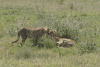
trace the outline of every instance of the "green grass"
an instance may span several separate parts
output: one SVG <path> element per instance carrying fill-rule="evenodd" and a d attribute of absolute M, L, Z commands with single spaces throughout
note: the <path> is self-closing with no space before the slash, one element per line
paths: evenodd
<path fill-rule="evenodd" d="M 98 67 L 100 66 L 99 62 L 100 62 L 99 58 L 100 54 L 100 40 L 99 42 L 100 37 L 99 32 L 100 34 L 99 28 L 100 30 L 100 1 L 98 0 L 58 0 L 27 0 L 29 1 L 21 0 L 9 0 L 11 1 L 5 0 L 0 0 L 0 45 L 0 67 Z M 76 44 L 74 47 L 64 48 L 57 48 L 54 40 L 47 35 L 45 35 L 39 40 L 39 44 L 44 46 L 43 47 L 39 46 L 39 47 L 34 46 L 33 48 L 34 43 L 31 41 L 34 39 L 27 39 L 23 47 L 20 46 L 20 44 L 21 38 L 20 41 L 17 43 L 11 44 L 11 42 L 15 40 L 17 38 L 16 36 L 19 29 L 23 27 L 29 27 L 34 28 L 39 27 L 41 26 L 46 26 L 53 30 L 55 30 L 56 34 L 61 37 L 65 37 L 72 38 L 74 41 L 75 39 Z M 96 47 L 96 49 L 93 48 Z M 96 45 L 93 44 L 95 43 Z"/>

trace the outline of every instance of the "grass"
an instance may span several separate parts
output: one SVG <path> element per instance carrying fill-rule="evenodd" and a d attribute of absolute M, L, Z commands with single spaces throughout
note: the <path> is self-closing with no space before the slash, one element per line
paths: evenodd
<path fill-rule="evenodd" d="M 88 1 L 82 0 L 57 0 L 30 0 L 26 1 L 22 0 L 21 1 L 17 0 L 9 0 L 11 1 L 5 0 L 0 0 L 0 45 L 0 67 L 45 67 L 98 67 L 100 66 L 99 62 L 100 62 L 99 58 L 100 54 L 100 43 L 99 41 L 100 37 L 99 33 L 100 25 L 100 18 L 99 20 L 100 14 L 100 2 L 99 0 L 93 1 L 95 0 L 86 0 Z M 63 37 L 71 38 L 71 39 L 75 40 L 76 44 L 76 46 L 68 48 L 57 48 L 55 43 L 56 43 L 54 39 L 50 38 L 48 35 L 44 35 L 39 41 L 39 45 L 43 45 L 39 47 L 32 47 L 34 44 L 32 40 L 34 39 L 27 39 L 23 47 L 20 46 L 20 44 L 21 38 L 20 41 L 18 43 L 12 44 L 10 43 L 13 41 L 17 38 L 16 36 L 19 29 L 23 27 L 29 27 L 34 28 L 39 27 L 41 26 L 46 26 L 55 31 L 58 36 Z"/>
<path fill-rule="evenodd" d="M 1 61 L 2 66 L 5 67 L 7 64 L 8 67 L 13 66 L 18 67 L 19 66 L 23 67 L 22 66 L 28 67 L 26 66 L 33 67 L 31 66 L 36 67 L 40 67 L 38 66 L 42 67 L 41 66 L 45 67 L 49 66 L 47 67 L 52 67 L 50 66 L 55 67 L 59 67 L 63 66 L 64 67 L 68 66 L 69 67 L 74 67 L 72 66 L 77 67 L 83 67 L 81 66 L 90 67 L 95 66 L 99 67 L 100 65 L 99 66 L 99 61 L 98 57 L 99 59 L 99 54 L 94 54 L 96 53 L 92 54 L 91 53 L 89 54 L 85 54 L 81 56 L 76 55 L 67 57 L 68 58 L 64 57 L 58 58 L 59 57 L 53 58 L 49 57 L 48 59 L 44 59 L 36 58 L 34 59 L 30 58 L 32 59 L 17 60 L 13 59 L 15 60 L 9 59 L 11 60 L 5 60 L 5 59 Z M 75 61 L 72 61 L 73 60 Z"/>

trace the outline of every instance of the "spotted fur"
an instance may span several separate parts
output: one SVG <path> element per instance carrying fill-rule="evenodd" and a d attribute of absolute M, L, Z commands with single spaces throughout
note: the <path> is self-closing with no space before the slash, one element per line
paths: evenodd
<path fill-rule="evenodd" d="M 12 42 L 13 43 L 17 43 L 15 42 L 19 41 L 20 35 L 22 39 L 22 42 L 19 44 L 23 45 L 23 44 L 27 38 L 34 38 L 36 42 L 36 45 L 38 40 L 38 39 L 42 37 L 44 34 L 48 34 L 49 32 L 49 28 L 45 27 L 33 28 L 23 27 L 25 28 L 20 29 L 18 32 L 18 36 L 17 40 Z"/>
<path fill-rule="evenodd" d="M 75 41 L 71 39 L 63 38 L 58 37 L 53 30 L 50 30 L 49 33 L 50 36 L 54 38 L 57 42 L 57 46 L 70 47 L 75 45 Z"/>

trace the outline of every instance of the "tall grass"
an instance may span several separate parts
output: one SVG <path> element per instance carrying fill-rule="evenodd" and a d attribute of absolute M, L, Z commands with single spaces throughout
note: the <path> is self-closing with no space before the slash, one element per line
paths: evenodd
<path fill-rule="evenodd" d="M 49 49 L 48 49 L 43 48 L 45 49 L 41 48 L 41 49 L 36 47 L 36 48 L 23 47 L 23 48 L 16 53 L 14 58 L 19 59 L 28 59 L 33 58 L 34 59 L 38 58 L 42 59 L 42 58 L 46 59 L 51 58 L 58 57 L 60 56 L 56 54 L 58 53 L 53 53 L 53 51 Z"/>
<path fill-rule="evenodd" d="M 73 16 L 72 15 L 71 13 L 69 16 L 65 15 L 61 18 L 60 16 L 60 19 L 57 15 L 55 18 L 54 16 L 50 16 L 46 15 L 49 17 L 42 19 L 42 22 L 39 22 L 34 25 L 37 25 L 37 27 L 42 26 L 46 26 L 50 28 L 51 29 L 56 31 L 56 33 L 59 37 L 70 38 L 76 41 L 76 46 L 78 42 L 79 43 L 80 43 L 79 47 L 78 47 L 80 55 L 82 53 L 88 52 L 86 53 L 91 52 L 98 50 L 97 49 L 97 45 L 98 45 L 95 41 L 96 36 L 100 35 L 99 34 L 97 26 L 92 26 L 92 24 L 85 23 L 82 19 L 81 17 L 77 19 Z M 41 25 L 38 24 L 41 23 Z M 84 45 L 83 43 L 84 41 Z M 94 33 L 91 33 L 92 32 Z"/>
<path fill-rule="evenodd" d="M 56 33 L 59 37 L 70 38 L 74 40 L 75 40 L 76 44 L 79 43 L 80 45 L 78 46 L 80 46 L 79 50 L 83 52 L 86 49 L 90 50 L 90 51 L 94 49 L 96 49 L 97 45 L 94 41 L 94 36 L 95 38 L 98 34 L 94 29 L 93 31 L 96 32 L 96 33 L 92 34 L 90 32 L 92 31 L 89 31 L 87 29 L 93 30 L 92 29 L 91 27 L 92 25 L 93 24 L 89 25 L 88 23 L 84 22 L 85 21 L 81 18 L 88 16 L 88 14 L 86 13 L 84 13 L 80 11 L 81 14 L 79 15 L 75 14 L 75 10 L 77 11 L 80 9 L 74 9 L 79 7 L 77 6 L 76 6 L 75 2 L 69 2 L 69 4 L 68 8 L 70 12 L 69 13 L 69 14 L 64 11 L 64 12 L 59 12 L 59 10 L 57 7 L 56 11 L 58 10 L 59 13 L 61 13 L 61 14 L 55 13 L 56 14 L 47 11 L 48 9 L 46 11 L 46 7 L 43 5 L 48 5 L 44 3 L 47 1 L 42 1 L 41 5 L 42 3 L 42 5 L 43 6 L 39 7 L 40 5 L 36 2 L 38 1 L 34 1 L 34 6 L 36 13 L 37 17 L 36 15 L 36 19 L 39 20 L 35 23 L 31 25 L 30 25 L 28 20 L 29 20 L 31 16 L 29 17 L 22 17 L 18 18 L 16 17 L 14 22 L 12 22 L 5 26 L 7 26 L 7 32 L 5 32 L 11 36 L 15 36 L 17 34 L 18 30 L 22 28 L 23 27 L 30 27 L 34 28 L 38 27 L 45 26 L 53 30 L 55 30 Z M 49 38 L 44 36 L 45 37 L 45 41 L 44 38 L 41 38 L 38 43 L 39 45 L 43 47 L 50 48 L 55 47 L 55 43 L 56 44 L 54 40 L 53 42 L 53 40 Z M 11 15 L 16 13 L 17 11 L 12 10 L 13 8 L 11 10 L 5 11 L 4 10 L 3 15 L 7 15 L 11 14 Z M 64 4 L 65 0 L 61 0 L 57 1 L 52 1 L 56 3 L 56 7 L 58 5 L 58 6 L 62 6 Z M 83 46 L 81 42 L 83 42 L 86 41 L 86 43 L 83 43 L 87 46 Z M 24 3 L 23 5 L 19 5 L 21 6 L 25 5 Z M 29 2 L 26 4 L 30 3 L 32 2 Z M 32 9 L 33 4 L 31 7 Z M 19 8 L 20 7 L 16 8 L 19 9 Z M 66 7 L 61 7 L 64 8 Z M 58 2 L 59 4 L 57 4 Z M 10 19 L 9 21 L 11 21 Z M 88 28 L 86 29 L 84 28 Z M 86 30 L 88 31 L 86 32 Z M 97 35 L 94 35 L 96 34 L 97 34 Z M 50 2 L 51 4 L 51 1 Z M 28 6 L 27 7 L 28 9 Z M 80 8 L 81 10 L 81 7 Z M 85 48 L 86 47 L 88 48 Z M 82 48 L 84 49 L 81 49 Z"/>
<path fill-rule="evenodd" d="M 44 48 L 49 49 L 57 47 L 56 46 L 56 41 L 46 34 L 44 36 L 38 40 L 37 47 L 40 48 Z M 30 42 L 33 44 L 30 46 L 35 47 L 35 42 L 33 37 L 31 40 L 30 38 Z"/>
<path fill-rule="evenodd" d="M 99 58 L 100 54 L 100 47 L 99 43 L 100 35 L 99 36 L 100 30 L 99 32 L 100 26 L 100 13 L 100 1 L 98 0 L 53 0 L 27 0 L 29 1 L 21 0 L 0 0 L 0 67 L 99 67 L 100 65 L 99 61 L 100 62 Z M 40 27 L 42 26 L 45 26 L 51 29 L 51 30 L 55 30 L 56 33 L 59 37 L 70 38 L 74 40 L 75 40 L 76 44 L 74 47 L 66 48 L 60 48 L 56 47 L 56 43 L 54 39 L 53 39 L 47 35 L 45 35 L 41 38 L 39 39 L 38 44 L 40 46 L 34 46 L 34 41 L 30 39 L 27 39 L 23 47 L 17 46 L 21 44 L 17 43 L 11 44 L 8 42 L 12 42 L 10 41 L 15 40 L 18 30 L 22 28 L 23 27 L 29 27 L 33 28 Z"/>
<path fill-rule="evenodd" d="M 7 31 L 6 34 L 7 32 L 10 36 L 14 36 L 19 32 L 17 31 L 23 27 L 27 27 L 28 25 L 27 19 L 29 18 L 25 17 L 19 17 L 21 18 L 16 18 L 16 22 L 15 20 L 14 25 L 13 23 L 9 23 L 6 27 L 7 27 Z"/>
<path fill-rule="evenodd" d="M 44 13 L 41 11 L 39 11 L 39 9 L 37 5 L 36 6 L 38 14 L 37 18 L 38 18 L 39 21 L 30 26 L 28 22 L 27 23 L 28 18 L 26 17 L 24 17 L 16 19 L 16 20 L 15 24 L 11 25 L 13 24 L 8 24 L 11 26 L 9 27 L 8 28 L 7 34 L 8 32 L 10 36 L 14 36 L 18 31 L 20 28 L 25 27 L 29 27 L 29 26 L 34 28 L 38 27 L 45 26 L 55 31 L 58 36 L 60 37 L 69 38 L 75 40 L 76 44 L 79 43 L 80 43 L 79 51 L 81 51 L 80 53 L 82 52 L 83 53 L 85 49 L 86 51 L 84 52 L 89 52 L 87 51 L 88 49 L 90 53 L 91 50 L 94 50 L 92 49 L 96 50 L 97 45 L 94 41 L 94 36 L 95 38 L 98 34 L 96 33 L 98 33 L 96 28 L 95 27 L 94 30 L 92 30 L 94 29 L 88 26 L 92 26 L 92 25 L 87 23 L 82 20 L 82 17 L 78 18 L 75 18 L 78 16 L 73 15 L 73 6 L 72 4 L 70 8 L 71 12 L 71 13 L 68 14 L 68 15 L 64 13 L 61 15 L 53 15 L 48 13 Z M 45 38 L 46 40 L 45 41 L 43 37 L 43 39 L 41 38 L 38 43 L 39 45 L 43 47 L 50 48 L 55 47 L 53 46 L 57 43 L 53 42 L 53 40 L 49 39 L 46 39 L 47 37 Z M 88 37 L 87 42 L 83 44 L 87 45 L 86 46 L 82 46 L 82 43 L 81 42 L 83 37 L 85 37 L 86 35 L 86 38 Z M 91 30 L 94 31 L 94 34 L 93 34 L 89 33 L 92 31 Z M 90 31 L 89 32 L 86 28 L 88 28 Z M 87 30 L 87 32 L 85 31 Z M 89 38 L 89 42 L 88 40 Z"/>
<path fill-rule="evenodd" d="M 98 50 L 98 43 L 95 42 L 96 37 L 99 35 L 99 31 L 96 29 L 98 29 L 95 25 L 94 27 L 89 30 L 88 30 L 87 34 L 84 35 L 88 37 L 89 38 L 85 39 L 85 42 L 81 42 L 79 46 L 79 52 L 80 54 L 93 52 Z M 87 31 L 86 28 L 85 31 Z M 92 33 L 91 34 L 91 32 L 92 32 Z"/>

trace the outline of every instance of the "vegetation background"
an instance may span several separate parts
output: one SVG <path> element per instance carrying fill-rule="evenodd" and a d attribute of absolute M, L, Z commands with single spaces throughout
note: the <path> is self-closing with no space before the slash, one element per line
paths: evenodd
<path fill-rule="evenodd" d="M 100 67 L 100 42 L 99 40 L 100 38 L 100 0 L 0 0 L 0 67 Z M 66 48 L 58 48 L 57 49 L 55 40 L 48 36 L 49 35 L 44 35 L 39 41 L 39 45 L 41 46 L 37 47 L 33 46 L 34 44 L 33 39 L 27 39 L 23 47 L 20 46 L 20 44 L 21 38 L 20 41 L 18 43 L 12 44 L 10 43 L 15 40 L 16 40 L 16 36 L 19 29 L 23 27 L 28 27 L 32 28 L 41 27 L 41 26 L 45 26 L 51 29 L 56 31 L 56 34 L 60 37 L 70 38 L 74 40 L 75 40 L 76 44 L 74 47 Z"/>

